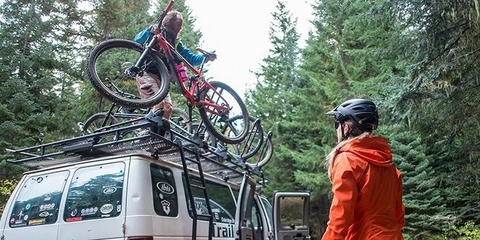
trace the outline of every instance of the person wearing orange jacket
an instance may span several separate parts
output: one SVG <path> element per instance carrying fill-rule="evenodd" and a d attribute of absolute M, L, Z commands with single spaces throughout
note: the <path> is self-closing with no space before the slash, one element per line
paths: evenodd
<path fill-rule="evenodd" d="M 402 199 L 402 179 L 400 171 L 396 168 L 392 161 L 392 153 L 387 139 L 380 136 L 374 136 L 373 131 L 378 127 L 378 115 L 376 106 L 372 101 L 365 99 L 351 99 L 341 104 L 326 114 L 334 116 L 338 144 L 327 157 L 328 174 L 332 184 L 333 197 L 326 230 L 321 240 L 346 239 L 368 240 L 373 239 L 400 240 L 404 239 L 401 231 L 405 222 L 404 216 L 405 208 Z"/>

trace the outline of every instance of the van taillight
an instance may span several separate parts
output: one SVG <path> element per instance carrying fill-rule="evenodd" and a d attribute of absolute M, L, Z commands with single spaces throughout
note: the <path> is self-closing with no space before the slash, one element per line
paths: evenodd
<path fill-rule="evenodd" d="M 153 236 L 137 236 L 135 237 L 129 237 L 126 239 L 131 240 L 152 240 L 154 239 Z"/>

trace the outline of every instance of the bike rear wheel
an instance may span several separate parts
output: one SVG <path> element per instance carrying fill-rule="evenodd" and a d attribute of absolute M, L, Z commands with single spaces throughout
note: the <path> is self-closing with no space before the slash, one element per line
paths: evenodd
<path fill-rule="evenodd" d="M 163 100 L 166 96 L 170 87 L 169 75 L 165 65 L 158 55 L 152 51 L 148 51 L 142 56 L 143 61 L 139 61 L 144 51 L 142 45 L 132 41 L 120 39 L 111 39 L 100 43 L 91 50 L 87 58 L 86 65 L 86 69 L 88 77 L 95 89 L 103 96 L 109 100 L 121 106 L 131 108 L 146 108 L 151 107 Z M 151 70 L 153 67 L 157 69 L 160 82 L 157 91 L 147 98 L 141 99 L 139 93 L 137 86 L 136 78 L 143 75 L 147 70 Z M 138 66 L 134 66 L 139 62 Z"/>
<path fill-rule="evenodd" d="M 264 140 L 261 148 L 252 156 L 247 159 L 247 163 L 251 166 L 261 167 L 266 165 L 269 162 L 273 155 L 273 149 L 274 151 L 272 140 L 272 134 L 273 133 L 269 132 L 263 134 Z"/>
<path fill-rule="evenodd" d="M 100 112 L 102 113 L 96 113 L 91 116 L 85 121 L 84 126 L 84 132 L 87 134 L 92 134 L 106 131 L 110 130 L 108 126 L 113 125 L 118 123 L 117 119 L 111 115 L 105 112 Z M 107 136 L 102 138 L 98 137 L 96 141 L 99 142 L 108 142 L 116 140 L 114 135 L 109 135 Z"/>
<path fill-rule="evenodd" d="M 218 140 L 225 143 L 232 144 L 239 143 L 245 139 L 248 133 L 250 119 L 245 104 L 238 94 L 229 86 L 222 82 L 213 81 L 208 83 L 213 87 L 205 87 L 200 94 L 200 100 L 206 101 L 207 103 L 198 106 L 199 111 L 201 118 L 209 132 Z M 234 122 L 230 118 L 237 115 L 241 115 L 241 119 Z M 232 131 L 223 131 L 226 129 L 230 129 Z M 217 108 L 221 105 L 221 109 Z"/>
<path fill-rule="evenodd" d="M 88 134 L 96 133 L 106 129 L 106 127 L 117 123 L 118 122 L 116 118 L 110 115 L 109 116 L 106 112 L 102 112 L 100 113 L 96 113 L 91 116 L 85 121 L 84 126 L 84 131 Z"/>

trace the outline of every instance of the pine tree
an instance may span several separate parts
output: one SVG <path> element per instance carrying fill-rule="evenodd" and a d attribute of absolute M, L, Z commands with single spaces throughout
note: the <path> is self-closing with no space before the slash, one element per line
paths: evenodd
<path fill-rule="evenodd" d="M 73 85 L 78 74 L 74 66 L 74 57 L 70 54 L 74 48 L 70 38 L 74 33 L 70 27 L 76 16 L 75 7 L 76 3 L 71 1 L 58 2 L 32 1 L 28 2 L 4 1 L 0 11 L 2 21 L 0 34 L 3 40 L 0 44 L 2 55 L 0 60 L 1 70 L 0 104 L 1 112 L 0 129 L 1 148 L 8 147 L 16 147 L 40 143 L 46 141 L 57 140 L 73 134 L 73 124 L 69 125 L 68 110 L 75 99 Z"/>
<path fill-rule="evenodd" d="M 396 125 L 386 126 L 381 128 L 380 134 L 384 134 L 389 136 L 389 141 L 392 147 L 393 157 L 394 162 L 402 174 L 403 180 L 403 196 L 406 212 L 406 225 L 404 228 L 404 233 L 413 239 L 426 239 L 447 229 L 449 221 L 441 191 L 438 187 L 437 176 L 438 174 L 432 161 L 439 156 L 431 155 L 426 155 L 428 146 L 423 142 L 420 135 L 411 130 L 407 130 L 402 124 L 394 124 Z"/>
<path fill-rule="evenodd" d="M 298 56 L 298 51 L 297 47 L 298 35 L 295 29 L 296 20 L 292 20 L 291 14 L 286 9 L 284 2 L 277 0 L 276 11 L 272 14 L 273 20 L 269 33 L 273 47 L 261 66 L 260 71 L 256 73 L 258 80 L 256 87 L 248 92 L 247 103 L 250 115 L 261 120 L 262 125 L 265 131 L 272 130 L 273 134 L 272 141 L 276 151 L 270 163 L 265 167 L 266 175 L 270 177 L 267 189 L 274 190 L 293 189 L 297 188 L 294 178 L 293 141 L 290 141 L 292 136 L 290 128 L 290 116 L 294 108 L 291 104 L 292 89 L 296 76 L 296 67 Z"/>
<path fill-rule="evenodd" d="M 478 205 L 478 200 L 480 196 L 478 177 L 478 171 L 472 170 L 478 168 L 478 157 L 479 145 L 474 143 L 478 142 L 479 137 L 478 126 L 480 117 L 477 113 L 479 109 L 478 85 L 478 38 L 480 27 L 478 4 L 474 4 L 470 1 L 444 1 L 434 4 L 427 1 L 407 1 L 389 2 L 385 8 L 385 15 L 396 16 L 401 19 L 411 39 L 408 47 L 410 70 L 409 78 L 402 86 L 395 89 L 397 105 L 397 109 L 407 114 L 403 115 L 409 126 L 420 133 L 425 143 L 430 145 L 425 154 L 436 156 L 431 162 L 437 173 L 437 187 L 441 189 L 448 215 L 452 216 L 451 220 L 460 225 L 468 221 L 479 222 L 480 211 Z"/>

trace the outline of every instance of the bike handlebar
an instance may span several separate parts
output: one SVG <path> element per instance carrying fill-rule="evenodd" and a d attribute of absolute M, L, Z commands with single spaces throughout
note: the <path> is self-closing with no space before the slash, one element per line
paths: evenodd
<path fill-rule="evenodd" d="M 217 58 L 217 56 L 215 52 L 216 51 L 212 51 L 210 52 L 197 47 L 196 50 L 205 56 L 205 58 L 213 61 L 213 60 Z"/>

